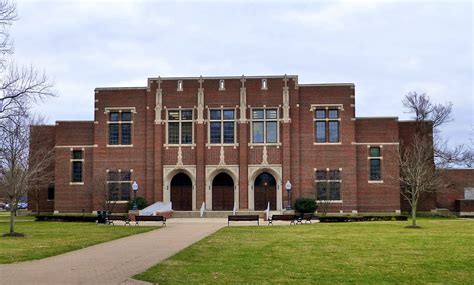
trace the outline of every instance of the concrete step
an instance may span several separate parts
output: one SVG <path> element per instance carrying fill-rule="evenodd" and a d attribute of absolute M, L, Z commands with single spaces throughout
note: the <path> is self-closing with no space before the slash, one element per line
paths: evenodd
<path fill-rule="evenodd" d="M 175 218 L 200 218 L 200 212 L 198 211 L 174 211 L 172 217 Z M 204 212 L 204 218 L 227 218 L 228 215 L 232 215 L 234 213 L 231 211 L 208 211 Z M 262 218 L 266 217 L 265 216 L 265 211 L 237 211 L 236 214 L 239 215 L 258 215 Z M 272 211 L 271 210 L 270 215 L 275 214 L 280 214 L 280 211 Z"/>

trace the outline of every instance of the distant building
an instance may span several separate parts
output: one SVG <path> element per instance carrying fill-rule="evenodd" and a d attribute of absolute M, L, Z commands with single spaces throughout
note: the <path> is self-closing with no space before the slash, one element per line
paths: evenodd
<path fill-rule="evenodd" d="M 400 122 L 397 117 L 356 118 L 354 84 L 299 84 L 297 75 L 281 76 L 201 77 L 149 78 L 146 87 L 95 88 L 95 113 L 93 121 L 58 121 L 55 126 L 36 126 L 32 128 L 47 134 L 55 148 L 55 180 L 39 201 L 41 211 L 75 212 L 100 210 L 101 206 L 97 202 L 98 186 L 96 182 L 102 176 L 107 178 L 107 186 L 114 193 L 110 199 L 118 200 L 123 211 L 131 195 L 131 183 L 136 180 L 139 185 L 138 195 L 144 197 L 148 204 L 160 201 L 171 202 L 175 211 L 197 211 L 203 203 L 208 211 L 232 210 L 234 206 L 241 211 L 260 211 L 266 209 L 269 202 L 272 210 L 281 210 L 287 206 L 286 182 L 291 181 L 293 200 L 299 197 L 311 197 L 317 200 L 331 200 L 331 211 L 350 213 L 373 211 L 400 212 L 401 208 L 398 177 L 399 167 L 397 158 L 400 136 L 411 132 L 410 122 Z"/>

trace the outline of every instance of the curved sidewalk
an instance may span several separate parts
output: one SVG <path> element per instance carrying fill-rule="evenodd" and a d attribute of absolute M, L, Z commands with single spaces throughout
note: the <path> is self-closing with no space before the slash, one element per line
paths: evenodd
<path fill-rule="evenodd" d="M 128 279 L 132 276 L 145 270 L 159 262 L 173 255 L 184 248 L 215 232 L 227 224 L 221 223 L 194 223 L 190 222 L 174 223 L 170 220 L 168 226 L 161 229 L 116 240 L 40 260 L 4 265 L 0 265 L 0 284 L 134 284 L 144 284 L 144 282 Z"/>

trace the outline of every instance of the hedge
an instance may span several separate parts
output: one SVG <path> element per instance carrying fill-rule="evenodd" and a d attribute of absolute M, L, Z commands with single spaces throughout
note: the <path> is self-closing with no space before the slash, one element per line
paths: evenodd
<path fill-rule="evenodd" d="M 92 216 L 72 215 L 58 215 L 44 214 L 42 215 L 36 215 L 36 221 L 46 221 L 67 222 L 96 222 L 97 218 L 97 216 Z"/>
<path fill-rule="evenodd" d="M 374 221 L 407 221 L 409 217 L 402 215 L 398 215 L 396 216 L 329 216 L 317 217 L 321 223 L 325 223 L 346 222 L 353 222 Z"/>

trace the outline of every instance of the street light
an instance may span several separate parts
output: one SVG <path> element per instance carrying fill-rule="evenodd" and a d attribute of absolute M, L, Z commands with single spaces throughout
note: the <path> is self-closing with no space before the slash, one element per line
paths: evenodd
<path fill-rule="evenodd" d="M 135 180 L 132 185 L 132 189 L 134 193 L 134 201 L 132 210 L 135 211 L 137 210 L 137 204 L 136 197 L 138 190 L 139 187 L 137 182 Z"/>
<path fill-rule="evenodd" d="M 292 210 L 291 203 L 291 193 L 292 185 L 289 180 L 288 180 L 285 185 L 285 187 L 288 193 L 288 203 L 286 209 L 287 210 Z"/>

